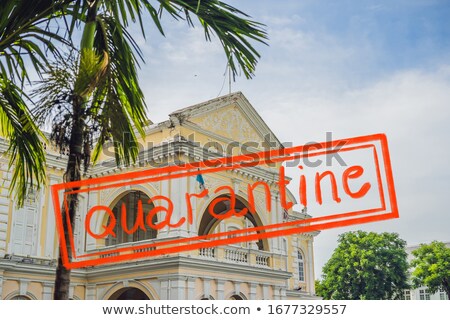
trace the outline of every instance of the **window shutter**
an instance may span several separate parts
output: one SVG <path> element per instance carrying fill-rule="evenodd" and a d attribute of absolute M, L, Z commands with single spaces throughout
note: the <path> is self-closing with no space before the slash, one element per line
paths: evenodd
<path fill-rule="evenodd" d="M 13 234 L 12 238 L 13 244 L 12 249 L 12 253 L 22 255 L 33 255 L 36 242 L 36 224 L 35 222 L 37 211 L 34 207 L 26 206 L 14 212 Z"/>

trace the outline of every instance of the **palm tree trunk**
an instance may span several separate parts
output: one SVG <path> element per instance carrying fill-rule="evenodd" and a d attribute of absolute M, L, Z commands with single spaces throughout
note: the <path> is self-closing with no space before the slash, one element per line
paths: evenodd
<path fill-rule="evenodd" d="M 83 132 L 84 122 L 80 114 L 80 104 L 74 103 L 74 123 L 72 129 L 69 147 L 70 153 L 65 176 L 66 182 L 79 181 L 81 177 L 81 164 L 83 140 Z M 67 269 L 63 264 L 61 250 L 60 251 L 58 259 L 58 264 L 56 272 L 54 295 L 54 300 L 65 300 L 69 299 L 70 278 L 70 269 Z M 75 217 L 78 205 L 78 193 L 73 193 L 68 195 L 67 199 L 69 212 L 68 213 L 69 220 L 72 230 L 74 230 L 74 225 Z M 64 231 L 64 235 L 69 261 L 72 259 L 72 250 L 70 238 L 67 226 L 65 206 L 63 204 L 62 216 Z M 75 191 L 80 188 L 74 188 Z"/>
<path fill-rule="evenodd" d="M 81 164 L 83 153 L 83 132 L 85 129 L 85 123 L 84 108 L 86 97 L 79 96 L 75 96 L 73 100 L 73 122 L 69 145 L 69 157 L 65 175 L 65 182 L 79 181 L 81 178 Z M 70 278 L 71 271 L 63 265 L 61 250 L 59 250 L 58 264 L 56 272 L 54 294 L 54 300 L 65 300 L 69 299 Z M 96 18 L 98 1 L 92 1 L 91 6 L 88 11 L 85 25 L 83 31 L 83 35 L 80 44 L 81 61 L 84 49 L 92 49 L 93 45 L 96 25 Z M 74 230 L 75 224 L 75 218 L 78 206 L 78 193 L 71 193 L 67 198 L 68 217 L 70 221 L 71 229 Z M 68 225 L 66 219 L 66 210 L 64 205 L 62 211 L 62 217 L 64 229 L 64 235 L 69 262 L 72 258 L 72 249 L 68 229 Z M 73 188 L 74 191 L 80 188 Z"/>

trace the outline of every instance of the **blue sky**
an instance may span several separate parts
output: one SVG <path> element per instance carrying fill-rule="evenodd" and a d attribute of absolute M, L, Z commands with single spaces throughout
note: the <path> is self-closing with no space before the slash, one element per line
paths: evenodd
<path fill-rule="evenodd" d="M 261 55 L 254 79 L 250 80 L 240 77 L 232 85 L 232 91 L 242 91 L 280 140 L 298 145 L 313 141 L 324 141 L 328 131 L 337 139 L 384 132 L 388 137 L 400 215 L 399 219 L 358 226 L 323 231 L 315 240 L 316 277 L 320 277 L 322 265 L 328 260 L 337 244 L 337 235 L 343 232 L 360 229 L 379 232 L 396 232 L 411 245 L 434 240 L 450 241 L 450 214 L 448 201 L 450 186 L 450 124 L 450 2 L 446 0 L 343 1 L 295 0 L 275 1 L 271 0 L 225 0 L 251 15 L 254 19 L 267 25 L 270 46 L 256 45 Z M 226 59 L 218 41 L 206 42 L 201 28 L 189 29 L 184 21 L 176 22 L 165 16 L 162 22 L 167 36 L 162 38 L 149 18 L 146 41 L 141 37 L 138 26 L 131 27 L 131 31 L 140 45 L 146 61 L 138 72 L 148 107 L 149 117 L 155 122 L 165 121 L 172 111 L 229 93 L 225 75 Z M 293 181 L 292 190 L 298 188 Z"/>
<path fill-rule="evenodd" d="M 253 80 L 246 80 L 241 76 L 232 86 L 232 91 L 242 91 L 281 141 L 303 144 L 309 141 L 323 141 L 327 132 L 332 132 L 335 139 L 382 132 L 388 135 L 400 213 L 400 219 L 352 227 L 323 231 L 315 240 L 316 277 L 336 246 L 337 235 L 346 231 L 360 229 L 381 232 L 398 232 L 402 238 L 413 244 L 435 240 L 450 241 L 450 220 L 447 200 L 450 188 L 449 148 L 450 126 L 450 13 L 449 1 L 415 0 L 379 1 L 305 1 L 234 0 L 228 2 L 248 13 L 256 20 L 266 24 L 270 39 L 268 47 L 257 45 L 262 57 Z M 205 43 L 201 28 L 188 29 L 185 23 L 164 19 L 167 37 L 163 39 L 153 28 L 146 41 L 138 37 L 147 62 L 140 72 L 141 83 L 149 106 L 149 117 L 156 122 L 165 120 L 171 111 L 228 93 L 227 83 L 223 87 L 226 62 L 218 41 Z"/>

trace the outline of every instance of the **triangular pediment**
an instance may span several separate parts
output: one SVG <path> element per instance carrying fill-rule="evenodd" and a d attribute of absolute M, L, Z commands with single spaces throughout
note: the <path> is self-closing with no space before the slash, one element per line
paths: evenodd
<path fill-rule="evenodd" d="M 255 128 L 246 118 L 246 117 L 238 107 L 234 105 L 231 105 L 190 119 L 190 121 L 196 124 L 202 128 L 222 136 L 241 143 L 252 142 L 260 142 L 265 139 L 259 134 Z"/>
<path fill-rule="evenodd" d="M 188 121 L 203 129 L 230 140 L 242 143 L 256 142 L 261 148 L 261 143 L 265 141 L 274 141 L 278 147 L 281 145 L 273 133 L 241 92 L 236 93 L 208 101 L 204 103 L 179 110 L 169 116 L 176 117 L 184 121 Z"/>

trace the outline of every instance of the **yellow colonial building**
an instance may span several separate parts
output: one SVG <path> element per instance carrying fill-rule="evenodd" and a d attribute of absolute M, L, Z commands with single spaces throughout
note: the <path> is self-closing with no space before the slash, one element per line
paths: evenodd
<path fill-rule="evenodd" d="M 300 212 L 282 209 L 277 182 L 279 175 L 277 166 L 266 165 L 202 174 L 204 185 L 200 184 L 196 175 L 82 193 L 74 232 L 74 241 L 76 254 L 94 254 L 127 247 L 136 252 L 149 249 L 133 249 L 141 245 L 267 225 L 308 218 L 306 211 Z M 72 270 L 70 298 L 78 299 L 315 299 L 313 239 L 318 233 L 304 233 L 188 251 Z M 147 126 L 145 140 L 140 140 L 141 146 L 138 164 L 128 167 L 116 167 L 113 155 L 105 151 L 102 160 L 88 170 L 86 177 L 99 177 L 147 169 L 265 150 L 283 147 L 242 93 L 235 93 L 173 112 L 167 121 Z M 40 190 L 29 196 L 23 208 L 17 208 L 8 194 L 11 176 L 4 152 L 8 146 L 6 141 L 0 139 L 0 257 L 0 299 L 52 299 L 56 262 L 59 250 L 54 208 L 49 188 Z M 156 195 L 162 195 L 173 200 L 173 220 L 177 221 L 187 213 L 185 193 L 199 193 L 204 188 L 211 191 L 208 197 L 192 198 L 192 221 L 176 228 L 146 229 L 129 234 L 117 223 L 114 229 L 115 237 L 109 236 L 100 240 L 87 236 L 84 227 L 88 208 L 101 204 L 109 207 L 119 221 L 120 211 L 135 212 L 139 202 L 143 204 L 145 213 L 156 205 L 149 200 Z M 48 185 L 62 183 L 67 156 L 47 146 Z M 249 206 L 247 186 L 259 181 L 270 186 L 270 210 L 267 210 L 267 194 L 263 188 L 254 188 L 254 209 Z M 92 231 L 100 233 L 111 217 L 98 215 L 91 221 Z M 248 209 L 247 214 L 218 220 L 209 211 L 219 215 L 232 207 L 237 212 Z M 220 186 L 230 186 L 234 191 L 236 200 L 233 204 L 226 191 Z M 132 225 L 135 221 L 133 215 L 127 215 L 127 224 Z M 295 197 L 288 192 L 288 200 L 296 203 Z M 155 215 L 154 223 L 163 218 Z M 221 196 L 222 201 L 213 201 Z"/>

